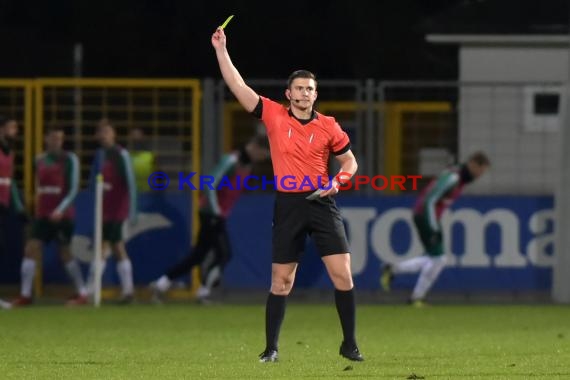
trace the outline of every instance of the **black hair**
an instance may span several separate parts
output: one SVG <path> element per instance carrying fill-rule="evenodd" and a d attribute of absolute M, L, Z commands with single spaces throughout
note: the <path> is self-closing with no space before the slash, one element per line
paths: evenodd
<path fill-rule="evenodd" d="M 50 126 L 50 127 L 46 129 L 45 134 L 47 135 L 53 132 L 60 132 L 65 133 L 65 131 L 63 127 L 59 126 Z"/>
<path fill-rule="evenodd" d="M 468 161 L 470 161 L 474 162 L 480 166 L 490 166 L 490 161 L 488 157 L 485 153 L 481 151 L 477 151 L 470 155 Z"/>
<path fill-rule="evenodd" d="M 270 148 L 269 141 L 266 135 L 262 134 L 258 134 L 256 135 L 250 139 L 250 142 L 255 144 L 259 147 L 263 149 L 269 150 Z"/>
<path fill-rule="evenodd" d="M 10 117 L 7 117 L 3 115 L 0 115 L 0 128 L 4 127 L 5 126 L 11 121 L 15 121 L 15 119 Z"/>
<path fill-rule="evenodd" d="M 298 78 L 303 78 L 312 79 L 316 82 L 316 76 L 311 72 L 307 70 L 296 70 L 288 77 L 287 84 L 287 88 L 290 88 L 293 81 Z"/>
<path fill-rule="evenodd" d="M 109 119 L 105 118 L 102 118 L 99 122 L 97 126 L 97 131 L 99 131 L 104 127 L 108 127 L 114 130 L 115 130 L 115 128 Z"/>

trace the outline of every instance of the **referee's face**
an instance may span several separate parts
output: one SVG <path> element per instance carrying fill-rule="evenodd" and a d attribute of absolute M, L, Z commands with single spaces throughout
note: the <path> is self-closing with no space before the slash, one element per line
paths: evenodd
<path fill-rule="evenodd" d="M 312 79 L 308 78 L 297 78 L 292 81 L 289 89 L 287 89 L 286 94 L 291 103 L 291 106 L 302 110 L 308 110 L 312 109 L 313 105 L 317 98 L 316 82 Z"/>

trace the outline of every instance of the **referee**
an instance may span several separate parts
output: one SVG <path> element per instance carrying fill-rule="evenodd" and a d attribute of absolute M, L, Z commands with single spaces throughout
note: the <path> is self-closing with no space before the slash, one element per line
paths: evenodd
<path fill-rule="evenodd" d="M 357 164 L 350 147 L 350 140 L 334 118 L 325 116 L 313 110 L 313 105 L 317 98 L 316 79 L 311 72 L 303 70 L 296 71 L 290 75 L 285 94 L 290 103 L 289 108 L 259 95 L 248 86 L 232 63 L 226 48 L 226 37 L 222 28 L 217 28 L 211 39 L 223 78 L 228 86 L 245 110 L 262 120 L 266 128 L 269 141 L 277 191 L 274 209 L 273 228 L 272 273 L 271 287 L 266 306 L 266 348 L 260 355 L 260 362 L 274 362 L 278 360 L 278 336 L 285 312 L 286 299 L 293 286 L 297 266 L 304 248 L 306 235 L 312 236 L 335 288 L 335 300 L 344 337 L 339 354 L 352 361 L 363 361 L 355 337 L 355 302 L 348 244 L 341 215 L 332 196 L 337 193 L 339 184 L 336 180 L 324 185 L 325 189 L 315 201 L 305 199 L 312 192 L 292 185 L 281 179 L 294 177 L 296 184 L 306 183 L 308 178 L 315 188 L 320 184 L 319 178 L 328 178 L 328 162 L 330 153 L 334 154 L 341 167 L 340 171 L 352 175 L 357 171 Z"/>

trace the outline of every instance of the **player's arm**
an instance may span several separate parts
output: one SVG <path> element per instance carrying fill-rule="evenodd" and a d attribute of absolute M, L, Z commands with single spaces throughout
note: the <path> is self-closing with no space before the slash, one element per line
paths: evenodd
<path fill-rule="evenodd" d="M 425 206 L 430 227 L 435 231 L 440 231 L 440 226 L 437 220 L 436 211 L 436 206 L 439 200 L 451 189 L 459 182 L 459 176 L 457 173 L 450 171 L 444 171 L 437 179 L 435 184 L 426 196 L 425 201 Z"/>
<path fill-rule="evenodd" d="M 211 42 L 216 51 L 216 55 L 219 65 L 220 70 L 225 82 L 239 102 L 243 106 L 246 111 L 251 113 L 255 108 L 259 101 L 259 95 L 248 86 L 232 62 L 226 47 L 226 36 L 223 29 L 219 28 L 212 34 Z"/>
<path fill-rule="evenodd" d="M 73 203 L 77 195 L 79 187 L 79 161 L 76 155 L 72 152 L 67 152 L 66 178 L 69 190 L 63 199 L 53 212 L 54 217 L 60 217 Z"/>
<path fill-rule="evenodd" d="M 232 154 L 224 155 L 220 161 L 213 170 L 211 174 L 214 180 L 211 186 L 205 186 L 205 192 L 209 206 L 215 215 L 221 215 L 221 210 L 218 199 L 217 194 L 217 187 L 224 175 L 227 175 L 230 171 L 234 169 L 237 162 L 237 157 Z"/>
<path fill-rule="evenodd" d="M 21 201 L 20 193 L 15 180 L 13 179 L 12 178 L 11 185 L 11 206 L 14 211 L 19 214 L 24 214 L 25 210 L 22 200 Z"/>
<path fill-rule="evenodd" d="M 121 150 L 121 160 L 123 171 L 126 181 L 128 189 L 130 202 L 129 219 L 132 223 L 136 223 L 137 211 L 137 192 L 135 176 L 134 171 L 130 157 L 126 150 Z"/>

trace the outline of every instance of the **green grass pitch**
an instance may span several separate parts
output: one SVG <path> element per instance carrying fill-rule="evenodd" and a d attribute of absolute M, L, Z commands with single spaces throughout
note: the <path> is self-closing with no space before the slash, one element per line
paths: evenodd
<path fill-rule="evenodd" d="M 342 378 L 369 379 L 570 379 L 570 308 L 561 306 L 434 306 L 417 310 L 406 306 L 360 305 L 358 311 L 357 334 L 366 362 L 354 363 L 339 357 L 340 329 L 334 305 L 310 305 L 290 302 L 281 334 L 280 363 L 258 363 L 257 356 L 264 347 L 264 305 L 224 305 L 202 306 L 186 304 L 165 305 L 105 306 L 100 309 L 88 308 L 69 309 L 51 306 L 38 306 L 0 312 L 0 379 L 321 379 Z"/>

